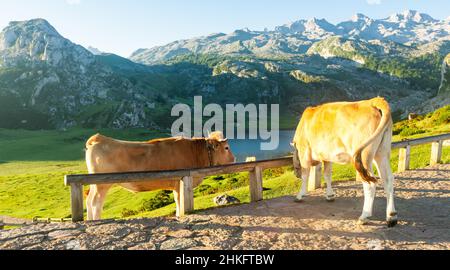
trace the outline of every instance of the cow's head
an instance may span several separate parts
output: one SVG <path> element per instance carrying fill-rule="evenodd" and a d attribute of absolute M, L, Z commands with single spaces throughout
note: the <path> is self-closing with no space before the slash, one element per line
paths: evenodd
<path fill-rule="evenodd" d="M 236 159 L 232 152 L 227 139 L 224 138 L 223 133 L 219 131 L 220 132 L 214 132 L 209 135 L 207 139 L 208 143 L 208 150 L 210 154 L 211 164 L 213 166 L 230 164 L 234 163 Z"/>

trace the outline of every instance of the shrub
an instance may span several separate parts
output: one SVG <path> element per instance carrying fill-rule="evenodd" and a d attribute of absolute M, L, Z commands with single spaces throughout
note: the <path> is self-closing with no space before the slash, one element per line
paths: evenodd
<path fill-rule="evenodd" d="M 425 133 L 425 131 L 420 129 L 418 129 L 414 127 L 406 127 L 400 132 L 400 136 L 404 137 L 409 136 L 415 135 L 417 134 L 421 134 Z"/>
<path fill-rule="evenodd" d="M 218 188 L 215 188 L 210 185 L 206 184 L 203 184 L 197 187 L 196 192 L 197 193 L 201 196 L 203 196 L 217 193 L 218 192 Z"/>
<path fill-rule="evenodd" d="M 398 135 L 406 128 L 408 128 L 408 125 L 406 121 L 402 121 L 404 122 L 401 122 L 394 124 L 393 131 L 393 135 Z"/>
<path fill-rule="evenodd" d="M 147 199 L 149 200 L 144 199 L 140 210 L 143 211 L 152 211 L 163 207 L 171 204 L 175 202 L 173 198 L 171 198 L 170 193 L 171 192 L 165 191 L 159 191 L 153 198 Z"/>
<path fill-rule="evenodd" d="M 122 218 L 126 218 L 128 217 L 137 215 L 140 212 L 132 210 L 125 208 L 123 209 L 121 214 Z"/>

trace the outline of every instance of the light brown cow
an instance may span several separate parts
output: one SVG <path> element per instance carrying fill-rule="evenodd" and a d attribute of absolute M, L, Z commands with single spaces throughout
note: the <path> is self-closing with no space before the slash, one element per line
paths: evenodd
<path fill-rule="evenodd" d="M 179 137 L 173 138 L 152 140 L 147 142 L 134 142 L 120 141 L 97 134 L 89 139 L 86 144 L 86 160 L 89 174 L 101 173 L 152 171 L 186 169 L 199 168 L 229 164 L 235 162 L 235 158 L 226 139 L 224 139 L 222 132 L 214 132 L 207 138 L 198 138 L 188 139 Z M 180 202 L 179 191 L 179 179 L 164 180 L 136 183 L 120 184 L 126 189 L 133 192 L 143 192 L 162 189 L 165 190 L 173 190 L 178 214 Z M 86 202 L 88 220 L 96 220 L 101 219 L 101 214 L 105 198 L 108 191 L 112 185 L 91 185 L 88 197 Z M 201 178 L 194 178 L 194 187 L 198 186 L 204 179 Z"/>
<path fill-rule="evenodd" d="M 316 107 L 306 109 L 299 124 L 293 142 L 294 150 L 294 164 L 296 175 L 303 180 L 301 190 L 297 196 L 296 201 L 301 202 L 307 194 L 307 183 L 311 166 L 315 166 L 323 162 L 324 166 L 324 175 L 327 185 L 326 199 L 333 202 L 335 195 L 331 186 L 332 163 L 346 164 L 353 163 L 357 171 L 357 178 L 363 182 L 365 200 L 362 214 L 359 220 L 359 224 L 366 224 L 372 213 L 377 181 L 374 177 L 371 163 L 375 161 L 378 173 L 383 181 L 387 200 L 387 207 L 386 211 L 388 226 L 395 226 L 397 222 L 397 215 L 394 204 L 394 190 L 393 185 L 394 179 L 390 165 L 390 159 L 393 122 L 389 105 L 383 98 L 378 97 L 370 100 L 355 102 L 345 102 L 331 103 Z"/>

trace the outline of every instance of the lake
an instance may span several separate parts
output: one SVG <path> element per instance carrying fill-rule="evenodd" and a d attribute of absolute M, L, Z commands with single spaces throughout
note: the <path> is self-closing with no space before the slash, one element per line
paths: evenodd
<path fill-rule="evenodd" d="M 291 155 L 292 150 L 291 143 L 295 133 L 295 130 L 281 130 L 279 136 L 280 134 L 280 140 L 278 148 L 276 150 L 268 151 L 261 151 L 260 147 L 262 142 L 268 142 L 260 139 L 254 140 L 247 139 L 243 140 L 239 140 L 235 139 L 230 141 L 230 147 L 237 159 L 237 162 L 245 162 L 247 157 L 256 157 L 257 160 L 261 160 L 272 159 L 285 156 L 287 155 Z"/>

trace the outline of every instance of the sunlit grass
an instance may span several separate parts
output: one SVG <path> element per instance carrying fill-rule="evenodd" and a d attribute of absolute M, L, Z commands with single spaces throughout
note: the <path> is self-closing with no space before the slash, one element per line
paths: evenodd
<path fill-rule="evenodd" d="M 77 129 L 66 131 L 25 131 L 0 129 L 0 215 L 12 216 L 20 218 L 49 217 L 53 218 L 70 217 L 70 189 L 63 184 L 64 175 L 86 173 L 86 166 L 83 160 L 85 139 L 99 131 Z M 243 203 L 248 203 L 250 199 L 248 183 L 248 173 L 239 173 L 219 177 L 209 176 L 195 191 L 195 209 L 200 210 L 214 207 L 213 198 L 220 194 L 226 193 L 237 198 Z M 125 208 L 139 213 L 130 217 L 148 217 L 175 214 L 175 208 L 174 203 L 153 211 L 141 212 L 143 202 L 155 196 L 156 192 L 150 192 L 133 194 L 119 187 L 113 187 L 107 197 L 104 208 L 103 218 L 122 218 L 122 213 Z M 291 168 L 285 168 L 266 171 L 264 175 L 264 198 L 266 199 L 295 194 L 299 190 L 300 182 L 294 175 Z M 166 135 L 160 133 L 141 130 L 118 131 L 112 130 L 101 130 L 103 134 L 121 139 L 138 140 L 145 140 Z M 420 168 L 429 165 L 430 160 L 431 144 L 412 147 L 410 169 Z M 333 181 L 351 180 L 355 178 L 355 171 L 351 165 L 333 165 Z M 435 126 L 428 124 L 419 125 L 425 132 L 407 138 L 416 138 L 450 132 L 450 124 Z M 391 165 L 394 172 L 398 169 L 398 150 L 392 151 Z M 444 147 L 442 155 L 442 163 L 450 163 L 450 147 Z M 406 138 L 396 135 L 393 140 L 398 141 Z"/>

